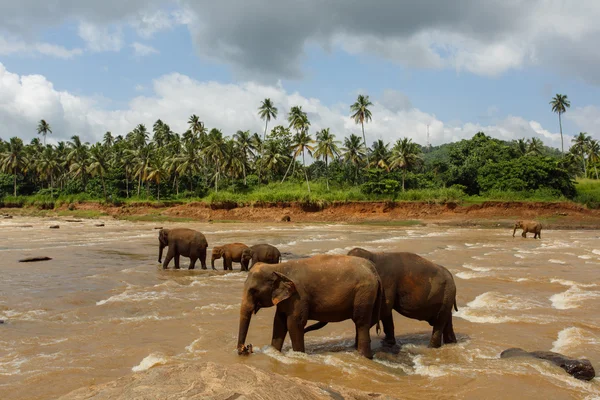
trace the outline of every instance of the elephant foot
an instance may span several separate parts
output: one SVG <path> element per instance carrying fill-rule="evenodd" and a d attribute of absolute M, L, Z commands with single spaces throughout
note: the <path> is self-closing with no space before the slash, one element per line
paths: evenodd
<path fill-rule="evenodd" d="M 381 341 L 382 345 L 383 345 L 387 347 L 392 347 L 396 345 L 396 341 L 395 338 L 385 338 Z"/>

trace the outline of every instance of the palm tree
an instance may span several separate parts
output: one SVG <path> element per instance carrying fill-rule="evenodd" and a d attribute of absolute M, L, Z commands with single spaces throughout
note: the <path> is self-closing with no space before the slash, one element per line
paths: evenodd
<path fill-rule="evenodd" d="M 44 146 L 46 141 L 46 136 L 48 133 L 52 133 L 52 131 L 50 126 L 43 118 L 39 123 L 37 129 L 37 133 L 43 135 L 44 141 Z"/>
<path fill-rule="evenodd" d="M 516 144 L 516 149 L 519 156 L 523 156 L 527 154 L 527 150 L 528 142 L 526 139 L 522 138 L 523 139 L 518 139 L 515 144 Z"/>
<path fill-rule="evenodd" d="M 600 179 L 598 177 L 597 165 L 600 160 L 600 144 L 597 140 L 591 139 L 588 146 L 587 150 L 588 162 L 592 164 L 594 167 L 595 172 L 596 176 L 596 179 Z"/>
<path fill-rule="evenodd" d="M 390 160 L 390 169 L 401 168 L 403 172 L 402 175 L 402 190 L 405 191 L 405 181 L 406 171 L 412 169 L 421 162 L 421 155 L 420 157 L 421 150 L 419 146 L 410 139 L 405 138 L 401 140 L 398 140 L 392 149 Z"/>
<path fill-rule="evenodd" d="M 529 142 L 529 143 L 526 155 L 531 155 L 539 155 L 538 156 L 542 154 L 543 144 L 543 142 L 538 138 L 533 137 Z"/>
<path fill-rule="evenodd" d="M 242 158 L 243 173 L 244 181 L 244 185 L 247 185 L 246 174 L 246 166 L 248 163 L 248 155 L 253 156 L 253 151 L 256 150 L 255 143 L 249 131 L 238 131 L 234 136 L 237 146 L 239 150 L 239 154 Z M 262 145 L 261 147 L 261 153 L 262 151 Z"/>
<path fill-rule="evenodd" d="M 157 200 L 160 201 L 160 184 L 163 179 L 167 176 L 167 172 L 164 167 L 165 163 L 165 159 L 160 152 L 156 152 L 150 160 L 148 167 L 148 175 L 147 177 L 148 181 L 154 181 L 157 185 Z"/>
<path fill-rule="evenodd" d="M 328 164 L 328 159 L 329 157 L 333 158 L 339 156 L 340 152 L 338 145 L 340 142 L 335 140 L 335 135 L 330 133 L 330 128 L 326 128 L 317 133 L 317 141 L 318 143 L 317 148 L 314 154 L 317 159 L 324 158 L 326 166 L 326 182 L 327 190 L 329 190 L 329 185 L 328 181 L 329 177 Z"/>
<path fill-rule="evenodd" d="M 384 169 L 389 172 L 390 167 L 389 166 L 389 155 L 390 157 L 388 146 L 389 148 L 389 143 L 385 143 L 380 139 L 373 143 L 373 149 L 372 154 L 374 161 L 368 166 L 375 166 L 373 167 Z"/>
<path fill-rule="evenodd" d="M 215 191 L 218 192 L 218 185 L 219 179 L 221 172 L 221 166 L 223 162 L 226 158 L 226 145 L 224 137 L 223 139 L 223 134 L 220 130 L 213 128 L 210 132 L 207 138 L 207 145 L 205 149 L 206 155 L 215 162 L 216 166 L 216 172 L 214 176 L 215 187 Z"/>
<path fill-rule="evenodd" d="M 562 124 L 561 115 L 566 112 L 567 109 L 570 108 L 570 102 L 567 95 L 556 94 L 550 103 L 552 107 L 552 111 L 558 114 L 559 118 L 559 123 L 561 139 L 561 151 L 564 157 L 564 149 L 562 128 Z"/>
<path fill-rule="evenodd" d="M 205 133 L 205 129 L 204 124 L 199 118 L 197 115 L 194 114 L 189 118 L 188 122 L 190 129 L 191 133 L 195 136 L 200 139 L 203 139 L 203 137 Z"/>
<path fill-rule="evenodd" d="M 196 142 L 192 141 L 185 141 L 183 145 L 182 151 L 180 154 L 176 154 L 172 162 L 176 164 L 176 172 L 179 177 L 188 176 L 190 184 L 190 191 L 193 191 L 193 180 L 192 178 L 194 174 L 199 172 L 201 168 L 200 161 L 198 155 L 198 148 Z"/>
<path fill-rule="evenodd" d="M 107 155 L 103 148 L 101 147 L 100 143 L 96 143 L 90 148 L 89 155 L 89 165 L 87 168 L 87 172 L 92 176 L 100 175 L 103 190 L 104 198 L 107 198 L 105 182 L 104 177 L 105 176 L 109 166 Z"/>
<path fill-rule="evenodd" d="M 308 191 L 310 194 L 310 187 L 307 173 L 306 169 L 305 158 L 305 149 L 311 157 L 314 147 L 310 145 L 315 142 L 308 133 L 307 130 L 304 129 L 298 133 L 294 135 L 293 142 L 293 147 L 294 151 L 293 156 L 294 161 L 298 155 L 302 154 L 303 162 L 303 167 L 307 184 Z"/>
<path fill-rule="evenodd" d="M 108 148 L 112 147 L 115 143 L 115 139 L 113 137 L 111 132 L 109 131 L 105 133 L 104 138 L 104 146 Z"/>
<path fill-rule="evenodd" d="M 1 165 L 2 172 L 13 175 L 13 180 L 14 188 L 13 195 L 17 196 L 17 176 L 19 172 L 24 173 L 28 162 L 23 142 L 19 137 L 12 137 L 8 143 L 6 151 L 2 154 Z"/>
<path fill-rule="evenodd" d="M 67 157 L 67 162 L 69 165 L 69 170 L 75 178 L 79 177 L 81 178 L 84 186 L 84 191 L 87 187 L 87 167 L 89 163 L 88 152 L 88 143 L 82 143 L 78 135 L 74 135 L 68 144 L 70 148 Z"/>
<path fill-rule="evenodd" d="M 306 136 L 311 137 L 306 133 L 310 125 L 310 122 L 305 112 L 303 111 L 301 106 L 293 106 L 290 110 L 290 112 L 288 116 L 289 128 L 292 128 L 296 130 L 296 134 L 293 139 L 293 142 L 291 148 L 294 149 L 299 140 L 301 141 L 305 139 L 301 136 L 301 132 L 305 138 Z M 287 170 L 282 180 L 282 184 L 287 176 L 290 167 L 294 164 L 294 170 L 292 171 L 292 175 L 294 174 L 295 166 L 295 161 L 297 154 L 292 157 L 289 165 Z"/>
<path fill-rule="evenodd" d="M 40 158 L 36 164 L 38 173 L 50 181 L 49 184 L 51 191 L 51 195 L 53 195 L 54 181 L 54 175 L 58 172 L 59 168 L 59 162 L 57 154 L 52 147 L 49 145 L 44 148 Z"/>
<path fill-rule="evenodd" d="M 360 141 L 360 137 L 351 133 L 350 137 L 345 138 L 344 143 L 343 154 L 343 158 L 346 163 L 349 163 L 355 167 L 355 185 L 358 180 L 358 172 L 360 164 L 365 156 L 366 152 L 364 145 Z"/>
<path fill-rule="evenodd" d="M 272 119 L 276 119 L 278 110 L 274 105 L 270 98 L 267 98 L 262 101 L 261 105 L 258 110 L 260 112 L 258 113 L 260 118 L 265 121 L 265 128 L 263 136 L 263 144 L 266 140 L 266 135 L 268 124 Z M 261 180 L 261 175 L 262 165 L 259 165 L 259 185 Z M 262 160 L 264 150 L 264 146 L 261 146 L 261 158 Z"/>
<path fill-rule="evenodd" d="M 372 120 L 372 112 L 367 108 L 373 105 L 369 99 L 368 95 L 359 94 L 356 102 L 352 104 L 350 108 L 352 113 L 351 118 L 353 118 L 356 124 L 361 124 L 363 139 L 363 143 L 367 152 L 367 165 L 371 164 L 369 161 L 368 148 L 366 142 L 366 138 L 364 130 L 364 123 Z"/>
<path fill-rule="evenodd" d="M 576 150 L 576 154 L 580 156 L 583 164 L 584 177 L 587 178 L 586 159 L 587 152 L 587 148 L 589 145 L 591 138 L 584 132 L 580 132 L 578 136 L 572 139 L 573 146 Z"/>
<path fill-rule="evenodd" d="M 270 140 L 266 142 L 263 162 L 267 172 L 273 176 L 282 169 L 287 161 L 288 156 L 285 154 L 285 150 L 281 144 L 277 141 Z"/>

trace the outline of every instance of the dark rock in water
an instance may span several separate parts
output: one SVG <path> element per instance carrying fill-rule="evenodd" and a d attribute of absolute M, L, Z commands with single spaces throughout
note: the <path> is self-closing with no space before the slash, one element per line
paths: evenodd
<path fill-rule="evenodd" d="M 5 321 L 4 320 L 0 320 L 0 324 L 4 324 Z"/>
<path fill-rule="evenodd" d="M 98 223 L 100 224 L 95 224 L 96 227 L 103 227 L 106 225 L 103 223 Z"/>
<path fill-rule="evenodd" d="M 159 230 L 164 228 L 163 227 L 154 227 L 155 230 Z"/>
<path fill-rule="evenodd" d="M 83 400 L 87 399 L 102 400 L 158 399 L 167 400 L 178 400 L 183 398 L 191 400 L 209 399 L 252 400 L 259 399 L 318 400 L 328 399 L 333 400 L 366 400 L 370 399 L 387 400 L 394 397 L 381 394 L 352 389 L 332 384 L 327 384 L 289 377 L 260 369 L 250 365 L 239 364 L 227 365 L 208 362 L 198 364 L 184 363 L 158 366 L 122 377 L 112 382 L 90 385 L 74 391 L 59 398 L 59 400 Z"/>
<path fill-rule="evenodd" d="M 53 229 L 58 229 L 61 227 L 58 225 L 52 225 L 48 228 Z"/>
<path fill-rule="evenodd" d="M 5 215 L 1 218 L 6 219 L 11 219 L 14 217 L 11 215 Z"/>
<path fill-rule="evenodd" d="M 30 257 L 18 260 L 20 261 L 18 262 L 34 262 L 43 261 L 52 260 L 52 258 L 45 256 L 40 256 L 36 257 Z"/>
<path fill-rule="evenodd" d="M 576 359 L 570 358 L 558 353 L 547 351 L 538 351 L 528 352 L 518 348 L 511 348 L 502 352 L 500 356 L 501 358 L 524 357 L 528 357 L 541 359 L 549 361 L 565 370 L 568 373 L 577 379 L 589 381 L 595 377 L 595 371 L 590 361 L 586 359 Z"/>
<path fill-rule="evenodd" d="M 33 225 L 18 225 L 20 226 L 15 226 L 18 228 L 33 228 Z"/>

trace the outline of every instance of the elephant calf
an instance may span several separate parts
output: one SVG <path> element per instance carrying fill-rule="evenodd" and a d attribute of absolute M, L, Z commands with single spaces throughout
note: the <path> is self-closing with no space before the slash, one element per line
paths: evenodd
<path fill-rule="evenodd" d="M 319 255 L 313 257 L 276 264 L 257 263 L 249 272 L 244 287 L 240 315 L 238 343 L 238 354 L 244 354 L 248 351 L 245 343 L 252 314 L 256 314 L 261 308 L 276 306 L 271 345 L 280 352 L 286 336 L 289 332 L 294 351 L 305 352 L 304 327 L 309 319 L 328 322 L 335 322 L 352 319 L 355 324 L 358 353 L 368 358 L 372 358 L 369 329 L 379 321 L 379 313 L 383 299 L 383 291 L 381 281 L 372 263 L 361 258 L 338 255 Z"/>
<path fill-rule="evenodd" d="M 395 310 L 402 315 L 409 318 L 426 321 L 433 327 L 433 331 L 429 346 L 436 348 L 442 345 L 442 334 L 444 343 L 457 343 L 452 323 L 452 308 L 456 308 L 456 287 L 451 273 L 445 268 L 429 261 L 416 254 L 405 252 L 373 253 L 360 248 L 354 248 L 347 255 L 363 258 L 373 262 L 383 284 L 385 299 L 385 303 L 382 307 L 381 314 L 386 343 L 392 345 L 396 344 L 394 329 L 392 310 Z M 320 322 L 306 328 L 304 332 L 319 329 L 327 324 Z"/>
<path fill-rule="evenodd" d="M 218 259 L 223 258 L 223 264 L 224 270 L 232 270 L 232 262 L 239 262 L 241 265 L 241 271 L 247 271 L 247 265 L 242 264 L 242 254 L 244 250 L 248 249 L 248 246 L 242 243 L 233 243 L 220 246 L 215 246 L 212 251 L 211 261 L 211 265 L 214 270 L 214 261 Z"/>
<path fill-rule="evenodd" d="M 533 220 L 527 221 L 520 220 L 515 223 L 513 233 L 513 238 L 517 229 L 523 229 L 521 237 L 526 238 L 526 233 L 534 233 L 534 239 L 538 238 L 541 239 L 541 233 L 542 227 L 541 223 Z"/>
<path fill-rule="evenodd" d="M 208 246 L 207 240 L 203 234 L 195 230 L 184 228 L 177 228 L 173 229 L 161 229 L 158 236 L 159 240 L 159 253 L 158 262 L 161 262 L 164 247 L 169 247 L 163 265 L 163 269 L 167 269 L 169 263 L 174 257 L 175 269 L 179 269 L 179 259 L 180 255 L 190 258 L 190 262 L 189 269 L 194 269 L 196 262 L 199 258 L 203 269 L 206 269 L 206 250 Z"/>
<path fill-rule="evenodd" d="M 267 244 L 258 244 L 250 247 L 244 250 L 242 254 L 242 258 L 241 263 L 243 268 L 244 267 L 248 270 L 252 268 L 255 263 L 259 262 L 263 262 L 269 264 L 275 264 L 279 263 L 281 258 L 281 254 L 279 250 L 274 246 Z"/>

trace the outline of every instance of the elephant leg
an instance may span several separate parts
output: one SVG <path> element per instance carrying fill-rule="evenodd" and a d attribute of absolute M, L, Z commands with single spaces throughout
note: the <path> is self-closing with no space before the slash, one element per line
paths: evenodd
<path fill-rule="evenodd" d="M 280 312 L 276 312 L 274 318 L 273 329 L 272 342 L 271 344 L 276 350 L 281 351 L 283 345 L 287 334 L 288 333 L 287 318 L 286 314 Z"/>
<path fill-rule="evenodd" d="M 290 336 L 293 350 L 299 352 L 305 352 L 304 333 L 304 327 L 299 324 L 296 318 L 291 315 L 287 317 L 287 326 Z"/>
<path fill-rule="evenodd" d="M 538 232 L 538 239 L 541 239 L 541 232 Z"/>
<path fill-rule="evenodd" d="M 526 233 L 527 233 L 524 229 L 521 236 L 524 238 L 526 238 Z"/>
<path fill-rule="evenodd" d="M 169 246 L 169 251 L 168 251 L 166 256 L 163 262 L 163 269 L 167 269 L 168 267 L 168 265 L 173 258 L 174 256 L 174 252 L 171 251 Z"/>
<path fill-rule="evenodd" d="M 204 271 L 205 270 L 207 269 L 206 262 L 206 249 L 203 249 L 200 254 L 199 258 L 201 263 L 201 267 Z"/>
<path fill-rule="evenodd" d="M 177 252 L 177 254 L 175 254 L 174 259 L 175 265 L 175 269 L 180 269 L 180 256 Z"/>
<path fill-rule="evenodd" d="M 442 335 L 447 324 L 448 320 L 448 315 L 442 312 L 439 318 L 438 318 L 429 324 L 433 326 L 433 330 L 429 345 L 428 347 L 433 348 L 437 348 L 441 347 L 442 343 Z"/>
<path fill-rule="evenodd" d="M 396 344 L 395 334 L 394 329 L 393 316 L 390 312 L 390 316 L 386 316 L 381 319 L 383 325 L 383 329 L 385 334 L 384 342 L 386 345 L 393 346 Z"/>
<path fill-rule="evenodd" d="M 231 257 L 229 257 L 225 256 L 224 259 L 223 264 L 224 262 L 224 270 L 232 270 L 232 262 Z"/>
<path fill-rule="evenodd" d="M 371 347 L 370 332 L 369 334 L 370 327 L 370 323 L 356 323 L 357 339 L 357 349 L 359 353 L 367 358 L 372 359 L 373 357 Z"/>
<path fill-rule="evenodd" d="M 189 268 L 187 269 L 191 270 L 195 269 L 195 264 L 197 259 L 198 258 L 193 256 L 191 258 L 190 256 L 190 261 Z"/>
<path fill-rule="evenodd" d="M 450 317 L 443 331 L 443 340 L 444 344 L 454 343 L 458 343 L 453 329 L 452 317 Z"/>

